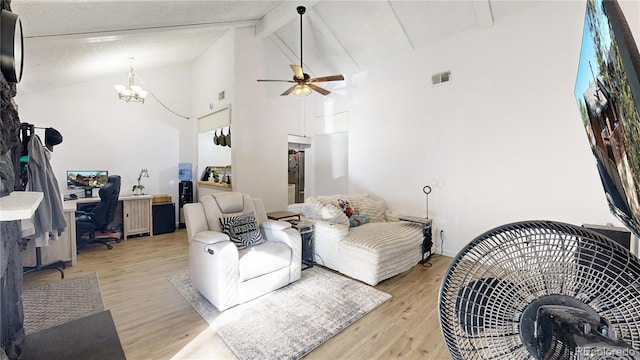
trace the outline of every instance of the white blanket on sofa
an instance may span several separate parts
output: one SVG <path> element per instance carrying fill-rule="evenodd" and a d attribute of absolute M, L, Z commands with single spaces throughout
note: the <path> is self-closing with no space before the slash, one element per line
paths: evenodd
<path fill-rule="evenodd" d="M 422 226 L 418 224 L 398 221 L 398 216 L 386 209 L 383 201 L 373 199 L 367 194 L 360 195 L 343 195 L 321 196 L 317 198 L 308 198 L 299 210 L 305 218 L 314 222 L 314 261 L 319 264 L 338 271 L 346 275 L 372 285 L 408 270 L 422 260 Z M 341 203 L 349 202 L 356 214 L 367 216 L 370 222 L 351 228 L 349 219 L 340 207 Z"/>
<path fill-rule="evenodd" d="M 421 226 L 406 222 L 385 222 L 381 223 L 371 223 L 350 229 L 348 237 L 339 246 L 340 257 L 345 261 L 338 261 L 338 271 L 344 274 L 358 279 L 369 284 L 374 285 L 385 279 L 409 270 L 421 260 L 422 230 Z"/>
<path fill-rule="evenodd" d="M 322 222 L 317 222 L 315 231 L 322 234 L 316 237 L 315 250 L 315 261 L 320 264 L 362 281 L 369 284 L 374 285 L 383 280 L 408 270 L 421 260 L 422 234 L 422 227 L 416 224 L 405 222 L 388 222 L 370 223 L 352 228 L 341 225 Z"/>

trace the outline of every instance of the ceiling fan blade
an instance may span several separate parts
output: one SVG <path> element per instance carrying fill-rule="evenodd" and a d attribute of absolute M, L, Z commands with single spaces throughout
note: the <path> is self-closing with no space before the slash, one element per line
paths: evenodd
<path fill-rule="evenodd" d="M 344 80 L 344 76 L 342 75 L 330 75 L 332 76 L 328 76 L 313 78 L 307 81 L 312 82 L 320 82 L 335 81 L 339 81 Z"/>
<path fill-rule="evenodd" d="M 327 90 L 317 86 L 314 84 L 308 83 L 310 84 L 307 84 L 310 88 L 319 93 L 325 96 L 331 93 L 331 92 Z"/>
<path fill-rule="evenodd" d="M 291 64 L 290 66 L 293 71 L 296 78 L 299 79 L 304 79 L 304 74 L 301 66 Z"/>
<path fill-rule="evenodd" d="M 295 85 L 291 87 L 282 93 L 281 96 L 285 96 L 289 94 L 294 90 L 297 85 Z"/>
<path fill-rule="evenodd" d="M 295 83 L 294 81 L 290 80 L 271 80 L 259 79 L 256 81 L 261 82 L 284 82 Z"/>

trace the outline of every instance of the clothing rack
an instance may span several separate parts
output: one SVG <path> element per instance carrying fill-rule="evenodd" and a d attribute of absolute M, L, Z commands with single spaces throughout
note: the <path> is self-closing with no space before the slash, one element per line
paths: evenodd
<path fill-rule="evenodd" d="M 64 271 L 65 265 L 63 261 L 58 261 L 48 264 L 42 265 L 42 254 L 41 247 L 35 247 L 36 262 L 35 266 L 31 266 L 23 267 L 23 274 L 49 269 L 55 269 L 59 271 L 63 280 L 64 278 Z M 28 156 L 28 143 L 33 135 L 35 134 L 35 129 L 47 129 L 42 127 L 36 127 L 35 125 L 27 123 L 21 123 L 20 132 L 22 147 L 20 156 Z M 25 187 L 20 190 L 24 191 Z"/>

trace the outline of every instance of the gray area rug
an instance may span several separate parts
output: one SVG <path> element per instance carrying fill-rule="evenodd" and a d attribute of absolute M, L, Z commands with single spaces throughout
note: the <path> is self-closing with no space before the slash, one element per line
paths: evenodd
<path fill-rule="evenodd" d="M 97 273 L 91 273 L 72 278 L 67 278 L 47 283 L 24 287 L 22 295 L 24 314 L 24 328 L 27 335 L 96 313 L 100 312 L 105 310 Z"/>
<path fill-rule="evenodd" d="M 318 267 L 302 271 L 301 280 L 251 301 L 234 307 L 221 313 L 192 286 L 186 271 L 168 276 L 168 280 L 185 298 L 209 324 L 239 359 L 299 359 L 392 297 L 390 295 L 364 284 Z"/>
<path fill-rule="evenodd" d="M 110 311 L 106 310 L 56 326 L 42 330 L 26 336 L 21 360 L 122 360 L 126 359 Z"/>

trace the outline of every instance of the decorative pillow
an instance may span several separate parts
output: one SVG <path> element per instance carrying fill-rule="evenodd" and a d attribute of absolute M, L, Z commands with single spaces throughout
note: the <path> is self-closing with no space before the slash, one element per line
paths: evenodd
<path fill-rule="evenodd" d="M 316 199 L 312 197 L 306 199 L 301 211 L 302 215 L 303 216 L 309 219 L 322 219 L 322 209 L 324 205 L 322 204 Z"/>
<path fill-rule="evenodd" d="M 359 210 L 359 214 L 368 216 L 371 222 L 386 222 L 385 211 L 386 207 L 383 201 L 380 201 L 369 198 L 362 198 L 360 204 Z"/>
<path fill-rule="evenodd" d="M 322 208 L 322 220 L 325 221 L 344 225 L 349 226 L 349 220 L 347 216 L 340 209 L 333 205 L 329 204 Z"/>
<path fill-rule="evenodd" d="M 316 199 L 324 206 L 332 204 L 336 204 L 337 199 L 341 198 L 345 198 L 345 195 L 331 195 L 329 196 L 318 196 L 314 199 Z"/>
<path fill-rule="evenodd" d="M 264 240 L 259 229 L 254 212 L 244 215 L 232 216 L 221 218 L 219 219 L 223 232 L 229 236 L 231 241 L 236 245 L 238 249 L 244 249 L 251 246 L 260 244 L 264 242 Z"/>
<path fill-rule="evenodd" d="M 352 215 L 356 214 L 356 212 L 351 204 L 349 200 L 341 199 L 337 199 L 335 203 L 335 205 L 343 211 L 347 217 L 351 217 Z"/>
<path fill-rule="evenodd" d="M 364 224 L 369 222 L 369 220 L 368 216 L 362 215 L 354 215 L 349 218 L 350 226 L 351 227 L 356 227 Z"/>

